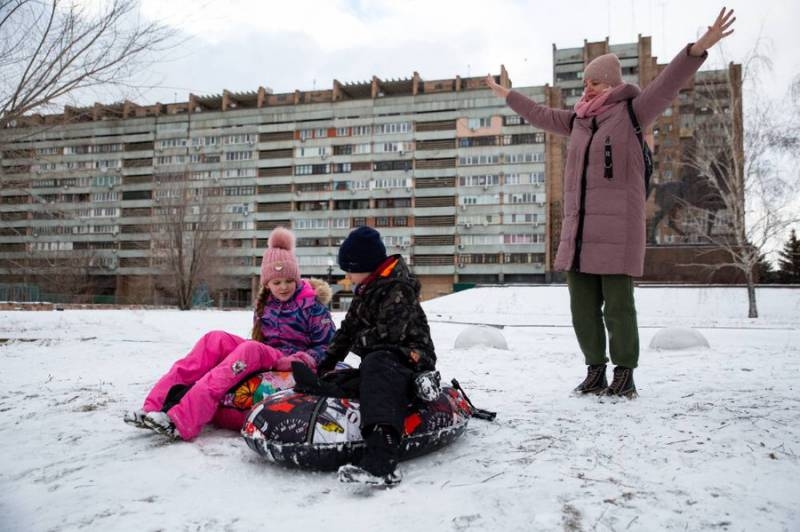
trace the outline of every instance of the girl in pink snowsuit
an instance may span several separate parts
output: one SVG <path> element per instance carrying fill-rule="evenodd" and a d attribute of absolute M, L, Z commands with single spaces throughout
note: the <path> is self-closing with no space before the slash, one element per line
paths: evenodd
<path fill-rule="evenodd" d="M 242 427 L 247 411 L 220 405 L 221 401 L 232 388 L 254 374 L 270 370 L 290 371 L 292 362 L 302 362 L 314 371 L 336 329 L 325 303 L 330 301 L 330 288 L 324 281 L 302 281 L 296 259 L 293 253 L 295 238 L 289 229 L 277 228 L 271 233 L 261 266 L 261 288 L 257 301 L 251 340 L 247 340 L 223 331 L 212 331 L 205 334 L 185 357 L 177 361 L 150 391 L 141 410 L 127 413 L 124 421 L 137 426 L 151 429 L 176 439 L 193 440 L 205 425 L 213 420 L 216 425 L 236 430 Z"/>

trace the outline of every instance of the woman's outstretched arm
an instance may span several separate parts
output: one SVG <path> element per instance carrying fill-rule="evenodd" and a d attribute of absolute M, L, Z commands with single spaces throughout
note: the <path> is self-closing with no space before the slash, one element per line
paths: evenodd
<path fill-rule="evenodd" d="M 678 54 L 658 76 L 644 88 L 641 94 L 633 102 L 635 112 L 642 127 L 646 128 L 670 105 L 680 90 L 692 77 L 706 59 L 708 49 L 724 38 L 733 33 L 732 25 L 735 20 L 733 16 L 733 11 L 723 8 L 712 25 L 708 29 L 695 43 L 686 46 Z"/>
<path fill-rule="evenodd" d="M 510 91 L 510 89 L 504 87 L 499 84 L 495 81 L 493 75 L 489 74 L 486 79 L 486 83 L 495 95 L 501 98 L 506 99 Z"/>
<path fill-rule="evenodd" d="M 709 49 L 713 47 L 716 43 L 734 33 L 732 26 L 736 19 L 733 10 L 727 10 L 723 7 L 712 25 L 708 27 L 706 33 L 697 40 L 690 48 L 690 54 L 697 57 L 701 56 Z"/>
<path fill-rule="evenodd" d="M 504 87 L 495 82 L 493 76 L 488 75 L 486 79 L 487 85 L 497 97 L 503 98 L 510 107 L 534 126 L 560 135 L 569 135 L 572 111 L 551 108 L 537 103 L 520 93 Z"/>

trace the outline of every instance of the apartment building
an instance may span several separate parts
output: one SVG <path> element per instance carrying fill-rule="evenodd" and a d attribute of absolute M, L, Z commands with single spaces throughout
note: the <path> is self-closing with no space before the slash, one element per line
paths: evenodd
<path fill-rule="evenodd" d="M 461 283 L 542 282 L 549 279 L 552 252 L 547 243 L 553 241 L 549 198 L 560 185 L 562 142 L 524 122 L 486 89 L 482 77 L 425 81 L 416 73 L 409 79 L 344 84 L 334 81 L 332 89 L 275 94 L 263 87 L 252 93 L 189 97 L 187 102 L 141 106 L 129 102 L 78 109 L 66 108 L 63 114 L 28 117 L 0 135 L 2 148 L 0 206 L 0 282 L 7 290 L 36 288 L 40 292 L 76 291 L 67 280 L 79 277 L 88 299 L 122 302 L 170 302 L 169 288 L 157 279 L 169 275 L 162 235 L 178 226 L 187 228 L 180 239 L 189 253 L 213 218 L 202 215 L 213 206 L 214 235 L 219 244 L 213 254 L 220 266 L 207 288 L 216 302 L 248 305 L 257 287 L 260 259 L 270 230 L 282 224 L 297 234 L 297 254 L 304 275 L 338 279 L 343 275 L 335 265 L 338 245 L 352 228 L 365 223 L 380 229 L 389 253 L 403 254 L 423 283 L 425 299 L 450 292 Z M 516 89 L 539 101 L 559 106 L 559 91 L 545 86 Z M 507 72 L 502 69 L 498 80 L 510 86 Z"/>
<path fill-rule="evenodd" d="M 730 154 L 735 151 L 738 162 L 743 160 L 742 107 L 741 89 L 742 81 L 741 65 L 731 63 L 726 70 L 701 70 L 680 92 L 678 97 L 645 133 L 654 153 L 654 168 L 648 200 L 647 247 L 644 280 L 671 282 L 739 282 L 741 275 L 731 269 L 715 270 L 710 276 L 708 265 L 725 261 L 723 254 L 709 246 L 702 233 L 723 235 L 737 225 L 730 222 L 731 213 L 722 209 L 715 192 L 707 187 L 688 163 L 700 138 L 705 151 Z M 611 52 L 619 56 L 624 81 L 646 87 L 666 65 L 653 56 L 650 36 L 640 36 L 635 43 L 609 44 L 608 40 L 584 43 L 582 47 L 559 49 L 553 45 L 553 84 L 560 90 L 563 106 L 570 109 L 582 94 L 582 74 L 586 64 L 597 56 Z M 695 212 L 689 212 L 695 206 L 707 212 L 705 220 L 698 220 Z M 738 209 L 739 216 L 743 215 L 744 209 Z"/>

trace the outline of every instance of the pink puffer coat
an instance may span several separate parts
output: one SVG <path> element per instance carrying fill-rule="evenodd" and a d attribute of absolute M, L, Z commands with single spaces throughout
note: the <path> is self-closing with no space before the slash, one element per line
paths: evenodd
<path fill-rule="evenodd" d="M 569 135 L 564 181 L 563 221 L 555 266 L 555 270 L 570 270 L 596 274 L 624 274 L 641 277 L 643 271 L 645 244 L 645 210 L 644 167 L 642 152 L 627 110 L 626 100 L 632 99 L 634 111 L 642 128 L 646 128 L 669 106 L 680 90 L 699 68 L 707 55 L 696 57 L 689 55 L 689 44 L 670 63 L 644 90 L 626 83 L 613 88 L 605 104 L 617 104 L 597 117 L 576 118 L 570 132 L 570 122 L 574 113 L 570 110 L 553 109 L 536 103 L 519 93 L 511 91 L 507 97 L 508 105 L 533 125 L 557 134 Z M 607 150 L 611 153 L 611 172 L 606 168 Z"/>

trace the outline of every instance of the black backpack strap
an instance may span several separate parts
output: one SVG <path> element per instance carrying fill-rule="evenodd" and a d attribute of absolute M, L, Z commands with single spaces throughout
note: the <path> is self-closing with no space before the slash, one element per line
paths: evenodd
<path fill-rule="evenodd" d="M 632 102 L 632 97 L 626 100 L 627 109 L 629 116 L 635 131 L 635 133 L 640 144 L 643 145 L 643 140 L 642 131 L 634 112 Z"/>
<path fill-rule="evenodd" d="M 569 123 L 569 131 L 571 132 L 573 128 L 574 122 L 576 118 L 576 113 L 573 113 L 570 118 Z"/>

